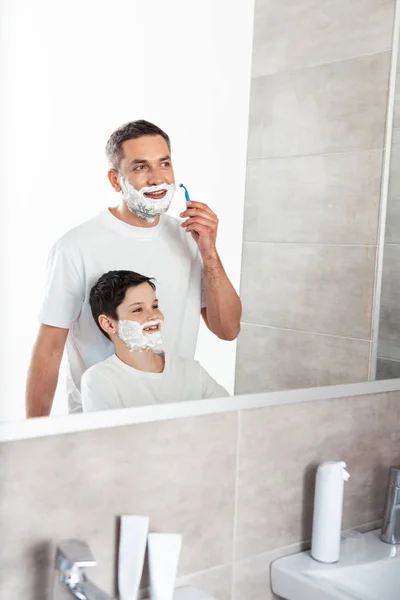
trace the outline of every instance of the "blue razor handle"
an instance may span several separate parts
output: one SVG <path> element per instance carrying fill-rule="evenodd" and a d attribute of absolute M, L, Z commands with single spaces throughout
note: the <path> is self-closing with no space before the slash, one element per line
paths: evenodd
<path fill-rule="evenodd" d="M 189 202 L 190 200 L 190 196 L 188 191 L 186 187 L 185 187 L 182 183 L 178 186 L 183 188 L 185 192 L 185 196 L 186 202 Z"/>

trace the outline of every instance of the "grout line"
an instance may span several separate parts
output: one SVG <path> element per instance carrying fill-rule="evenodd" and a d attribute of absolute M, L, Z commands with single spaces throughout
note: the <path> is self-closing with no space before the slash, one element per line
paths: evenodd
<path fill-rule="evenodd" d="M 237 414 L 237 433 L 236 456 L 236 466 L 235 489 L 234 515 L 233 520 L 233 534 L 232 557 L 231 585 L 231 600 L 234 600 L 235 594 L 235 563 L 236 553 L 237 531 L 238 498 L 239 480 L 239 467 L 240 445 L 241 423 L 241 411 L 239 410 Z"/>
<path fill-rule="evenodd" d="M 181 575 L 175 580 L 178 582 L 187 578 L 194 576 L 202 575 L 222 568 L 227 568 L 231 567 L 231 563 L 224 563 L 198 571 L 191 572 L 187 574 Z"/>
<path fill-rule="evenodd" d="M 383 147 L 378 147 L 380 148 L 362 149 L 363 148 L 358 149 L 346 150 L 334 152 L 329 152 L 309 153 L 290 155 L 281 155 L 253 157 L 247 157 L 247 163 L 262 161 L 279 160 L 289 159 L 316 158 L 328 156 L 340 156 L 342 155 L 378 152 L 382 153 L 384 149 Z M 400 129 L 400 125 L 399 127 L 395 129 Z"/>
<path fill-rule="evenodd" d="M 400 363 L 400 359 L 396 359 L 388 357 L 378 355 L 377 357 L 377 361 L 378 359 L 382 360 L 386 360 L 391 362 Z"/>
<path fill-rule="evenodd" d="M 387 246 L 400 246 L 400 242 L 385 242 L 384 245 Z"/>
<path fill-rule="evenodd" d="M 312 65 L 308 65 L 292 69 L 286 69 L 265 74 L 261 75 L 255 75 L 251 74 L 251 79 L 252 81 L 264 78 L 271 77 L 288 73 L 295 73 L 325 66 L 333 65 L 350 61 L 361 60 L 368 57 L 377 56 L 391 52 L 391 46 L 386 49 L 382 50 L 340 59 L 333 60 L 328 62 L 317 63 Z"/>
<path fill-rule="evenodd" d="M 244 557 L 236 562 L 247 562 L 259 559 L 263 557 L 269 557 L 281 551 L 288 551 L 288 553 L 280 555 L 272 558 L 272 562 L 290 555 L 301 553 L 310 549 L 311 545 L 311 537 L 305 540 L 301 540 L 288 545 L 280 546 L 261 552 Z M 361 533 L 369 533 L 380 528 L 382 521 L 380 518 L 379 520 L 370 521 L 357 525 L 348 527 L 342 529 L 341 533 L 352 531 L 361 531 Z M 302 551 L 301 547 L 305 548 Z"/>
<path fill-rule="evenodd" d="M 253 323 L 246 321 L 241 320 L 241 323 L 253 327 L 260 327 L 270 329 L 287 331 L 305 334 L 336 338 L 341 339 L 365 342 L 370 344 L 371 340 L 361 338 L 357 338 L 349 336 L 342 336 L 334 334 L 317 332 L 295 329 L 293 328 L 281 327 L 269 325 Z"/>
<path fill-rule="evenodd" d="M 376 371 L 378 347 L 380 312 L 382 289 L 383 257 L 384 251 L 389 185 L 394 113 L 399 45 L 400 9 L 400 2 L 396 0 L 393 24 L 393 28 L 389 77 L 389 83 L 386 118 L 384 148 L 381 183 L 380 206 L 378 225 L 378 246 L 376 255 L 373 299 L 370 325 L 372 336 L 372 342 L 370 350 L 368 379 L 371 381 L 376 379 Z"/>
<path fill-rule="evenodd" d="M 253 244 L 276 245 L 308 246 L 333 247 L 342 247 L 365 248 L 377 248 L 377 244 L 347 244 L 333 243 L 311 242 L 304 242 L 282 241 L 265 241 L 247 240 L 243 239 L 243 244 Z"/>

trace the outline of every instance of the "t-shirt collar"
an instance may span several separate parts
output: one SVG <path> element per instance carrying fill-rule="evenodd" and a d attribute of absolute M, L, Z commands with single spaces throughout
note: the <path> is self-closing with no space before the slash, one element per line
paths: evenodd
<path fill-rule="evenodd" d="M 143 240 L 155 240 L 159 235 L 163 227 L 164 221 L 162 214 L 157 225 L 153 227 L 139 227 L 131 225 L 115 217 L 108 208 L 100 213 L 108 227 L 113 229 L 123 235 L 142 239 Z"/>

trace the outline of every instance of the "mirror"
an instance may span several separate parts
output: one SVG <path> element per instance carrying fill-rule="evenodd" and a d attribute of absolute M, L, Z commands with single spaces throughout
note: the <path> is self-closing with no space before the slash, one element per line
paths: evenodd
<path fill-rule="evenodd" d="M 393 106 L 390 107 L 393 112 L 393 124 L 389 136 L 388 146 L 390 150 L 387 167 L 388 188 L 387 193 L 386 214 L 382 215 L 383 225 L 382 229 L 380 274 L 379 302 L 377 308 L 377 319 L 379 323 L 375 343 L 375 349 L 376 362 L 374 372 L 376 379 L 400 378 L 400 306 L 398 300 L 400 285 L 399 253 L 400 247 L 400 180 L 399 176 L 400 156 L 400 66 L 398 61 L 393 102 Z"/>
<path fill-rule="evenodd" d="M 123 0 L 103 3 L 74 1 L 64 6 L 41 0 L 32 5 L 26 0 L 4 1 L 1 7 L 1 58 L 2 135 L 1 224 L 3 289 L 9 290 L 2 297 L 2 328 L 5 341 L 1 372 L 3 387 L 0 403 L 1 420 L 25 418 L 25 382 L 33 346 L 38 332 L 40 310 L 45 293 L 47 260 L 53 244 L 67 232 L 108 207 L 116 206 L 120 200 L 107 179 L 106 143 L 113 131 L 124 123 L 144 118 L 160 127 L 170 136 L 175 179 L 185 184 L 192 199 L 206 202 L 219 217 L 218 248 L 223 264 L 234 286 L 239 290 L 245 178 L 253 14 L 253 4 L 240 0 L 233 8 L 227 0 L 217 3 L 210 1 L 193 6 L 183 0 L 142 2 Z M 235 343 L 220 340 L 201 325 L 196 356 L 206 370 L 232 394 L 234 389 Z M 65 384 L 67 365 L 64 357 L 51 415 L 65 414 L 67 410 Z M 186 208 L 184 190 L 178 188 L 168 214 L 177 217 Z M 229 11 L 230 16 L 228 29 L 225 16 Z M 153 278 L 157 273 L 144 273 Z"/>
<path fill-rule="evenodd" d="M 255 6 L 254 47 L 253 54 L 241 291 L 244 310 L 242 329 L 237 345 L 236 393 L 305 388 L 375 380 L 376 358 L 399 356 L 380 340 L 377 351 L 379 312 L 381 316 L 380 339 L 388 327 L 393 344 L 398 344 L 397 274 L 396 247 L 391 245 L 398 215 L 391 199 L 398 193 L 396 134 L 393 139 L 386 232 L 390 241 L 386 237 L 382 279 L 382 249 L 384 217 L 387 197 L 387 171 L 390 149 L 387 144 L 392 125 L 398 46 L 399 12 L 395 2 L 322 2 L 311 6 L 306 2 L 268 2 L 259 0 Z M 381 377 L 388 377 L 388 362 L 384 373 L 379 360 Z M 383 305 L 379 311 L 381 283 Z"/>
<path fill-rule="evenodd" d="M 119 125 L 144 118 L 168 133 L 176 182 L 185 184 L 192 199 L 206 203 L 219 218 L 217 249 L 226 273 L 243 301 L 242 329 L 237 342 L 218 339 L 201 320 L 195 358 L 229 394 L 364 381 L 372 378 L 371 344 L 376 336 L 374 294 L 379 287 L 375 279 L 385 127 L 395 3 L 365 9 L 361 0 L 329 17 L 329 33 L 321 25 L 326 17 L 321 7 L 311 19 L 305 9 L 294 16 L 292 3 L 241 0 L 235 3 L 209 0 L 196 6 L 181 0 L 145 3 L 123 0 L 108 4 L 70 2 L 63 7 L 41 0 L 32 7 L 27 0 L 6 0 L 1 7 L 2 104 L 1 255 L 4 294 L 0 300 L 3 338 L 1 421 L 25 418 L 25 384 L 48 280 L 46 265 L 51 249 L 66 233 L 121 201 L 107 178 L 106 142 Z M 64 353 L 51 415 L 67 414 L 67 358 Z M 177 188 L 167 215 L 177 218 L 186 207 L 184 188 Z M 161 279 L 165 273 L 146 272 L 141 275 Z M 383 267 L 382 300 L 387 286 Z M 99 330 L 96 340 L 106 343 Z"/>

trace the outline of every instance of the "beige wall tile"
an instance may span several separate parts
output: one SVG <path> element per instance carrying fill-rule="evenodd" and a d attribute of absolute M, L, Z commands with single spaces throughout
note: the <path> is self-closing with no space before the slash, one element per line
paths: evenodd
<path fill-rule="evenodd" d="M 391 450 L 390 397 L 383 395 L 333 400 L 310 404 L 306 403 L 243 411 L 240 416 L 240 449 L 236 538 L 236 559 L 243 559 L 257 553 L 265 552 L 310 538 L 315 475 L 317 464 L 329 460 L 345 460 L 352 477 L 346 485 L 343 523 L 345 528 L 352 527 L 377 520 L 381 517 L 387 473 L 391 458 Z"/>
<path fill-rule="evenodd" d="M 380 305 L 380 315 L 378 341 L 378 357 L 394 359 L 400 360 L 400 305 L 399 301 L 400 293 L 400 244 L 392 245 L 385 244 L 383 260 L 382 287 Z"/>
<path fill-rule="evenodd" d="M 192 586 L 209 594 L 217 600 L 231 600 L 232 580 L 232 565 L 219 567 L 199 573 L 180 578 L 177 582 L 177 587 L 186 586 Z"/>
<path fill-rule="evenodd" d="M 395 128 L 393 131 L 392 146 L 390 163 L 389 184 L 387 207 L 387 216 L 386 220 L 385 241 L 387 243 L 400 243 L 400 128 Z"/>
<path fill-rule="evenodd" d="M 303 388 L 366 381 L 368 377 L 368 370 L 370 346 L 369 342 L 265 327 L 260 327 L 243 324 L 237 347 L 235 394 L 256 393 L 274 390 Z"/>
<path fill-rule="evenodd" d="M 281 71 L 306 67 L 384 51 L 391 48 L 395 0 L 359 0 L 351 2 L 347 0 L 286 0 L 279 2 L 272 0 L 256 0 L 255 9 L 252 71 L 254 77 Z"/>
<path fill-rule="evenodd" d="M 244 234 L 244 241 L 368 244 L 376 244 L 382 163 L 382 150 L 372 151 L 316 156 L 249 161 L 247 168 Z"/>
<path fill-rule="evenodd" d="M 0 496 L 0 525 L 2 540 L 0 555 L 0 564 L 8 576 L 0 581 L 1 597 L 22 597 L 26 600 L 36 600 L 47 596 L 56 542 L 65 537 L 81 537 L 89 543 L 99 566 L 92 572 L 94 580 L 111 593 L 114 584 L 117 517 L 122 514 L 150 515 L 152 531 L 183 533 L 183 546 L 179 571 L 181 576 L 230 562 L 232 555 L 233 522 L 235 491 L 237 414 L 231 414 L 182 419 L 11 443 L 0 444 L 0 458 L 2 466 L 2 488 Z"/>
<path fill-rule="evenodd" d="M 278 598 L 271 590 L 270 573 L 271 563 L 279 558 L 300 552 L 303 550 L 302 544 L 296 544 L 294 545 L 277 549 L 271 552 L 256 555 L 253 557 L 243 561 L 239 561 L 234 564 L 233 595 L 233 600 L 274 600 Z"/>
<path fill-rule="evenodd" d="M 253 79 L 251 90 L 248 155 L 249 159 L 340 152 L 355 150 L 380 149 L 383 145 L 389 71 L 389 52 L 320 66 L 294 72 L 289 72 Z"/>
<path fill-rule="evenodd" d="M 383 380 L 396 378 L 400 378 L 400 361 L 398 360 L 395 361 L 390 359 L 381 358 L 377 357 L 376 376 L 376 380 Z"/>
<path fill-rule="evenodd" d="M 391 462 L 391 466 L 400 466 L 400 399 L 400 391 L 396 391 L 389 394 L 391 405 L 391 409 L 388 414 L 394 415 L 391 421 L 391 435 L 392 447 Z"/>
<path fill-rule="evenodd" d="M 273 593 L 271 589 L 270 578 L 270 567 L 273 553 L 269 553 L 256 556 L 248 560 L 239 562 L 234 565 L 234 587 L 233 600 L 247 600 L 251 598 L 251 600 L 273 600 L 277 598 Z"/>
<path fill-rule="evenodd" d="M 242 261 L 241 294 L 243 305 L 243 321 L 247 323 L 260 324 L 312 332 L 331 334 L 368 340 L 370 335 L 376 247 L 329 246 L 305 244 L 278 244 L 244 243 Z"/>
<path fill-rule="evenodd" d="M 395 99 L 394 116 L 393 127 L 397 127 L 396 128 L 400 127 L 400 62 L 398 62 L 396 81 Z"/>

